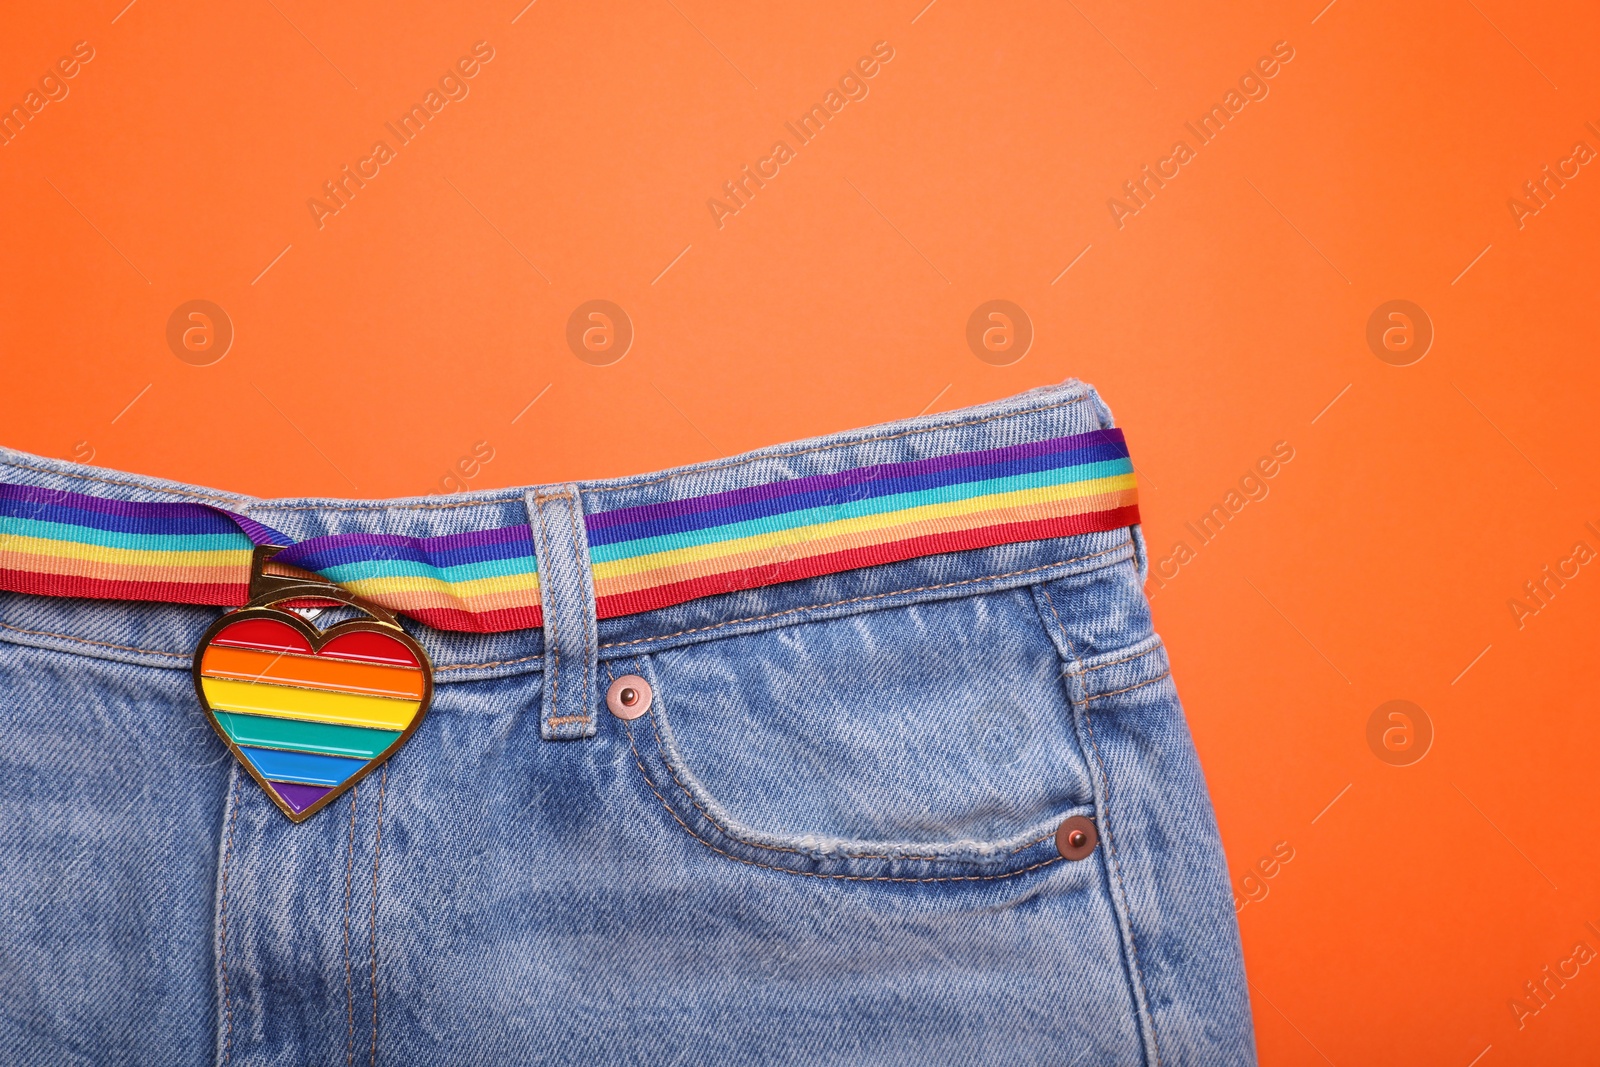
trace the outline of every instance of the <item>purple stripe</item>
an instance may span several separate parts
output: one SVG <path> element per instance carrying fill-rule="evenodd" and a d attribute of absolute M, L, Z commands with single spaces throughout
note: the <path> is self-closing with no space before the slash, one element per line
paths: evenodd
<path fill-rule="evenodd" d="M 321 571 L 336 566 L 381 561 L 408 561 L 442 567 L 507 558 L 533 558 L 534 551 L 530 528 L 524 525 L 426 538 L 383 534 L 355 533 L 326 535 L 293 545 L 276 558 L 281 562 Z"/>
<path fill-rule="evenodd" d="M 221 510 L 205 505 L 182 502 L 131 502 L 27 485 L 5 484 L 0 486 L 0 498 L 36 503 L 122 517 L 161 520 L 181 517 L 194 518 L 216 516 Z"/>
<path fill-rule="evenodd" d="M 331 791 L 331 787 L 311 786 L 298 783 L 271 781 L 269 786 L 297 813 L 304 811 Z"/>
<path fill-rule="evenodd" d="M 234 522 L 255 545 L 269 545 L 288 546 L 293 540 L 283 533 L 245 516 L 220 509 L 214 509 Z"/>
<path fill-rule="evenodd" d="M 834 474 L 812 476 L 686 499 L 624 508 L 590 515 L 585 518 L 586 527 L 594 530 L 696 514 L 705 511 L 737 506 L 794 494 L 846 487 L 879 479 L 920 475 L 1086 448 L 1109 443 L 1125 447 L 1122 430 L 1114 428 L 989 450 L 959 453 L 928 459 L 857 468 Z"/>

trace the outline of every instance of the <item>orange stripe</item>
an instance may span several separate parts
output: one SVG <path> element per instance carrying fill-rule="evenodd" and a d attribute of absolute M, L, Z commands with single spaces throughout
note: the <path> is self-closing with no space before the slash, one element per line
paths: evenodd
<path fill-rule="evenodd" d="M 1032 521 L 1110 510 L 1138 502 L 1136 488 L 1083 497 L 1070 497 L 1057 500 L 923 520 L 899 526 L 853 532 L 725 556 L 718 556 L 595 581 L 596 599 L 628 593 L 705 576 L 773 566 L 778 563 L 939 533 L 952 533 L 994 525 Z"/>
<path fill-rule="evenodd" d="M 99 578 L 110 580 L 215 584 L 242 583 L 248 573 L 250 556 L 248 552 L 240 552 L 236 563 L 212 567 L 202 566 L 174 566 L 160 563 L 149 565 L 114 563 L 72 557 L 0 550 L 0 569 L 11 569 L 36 573 Z"/>
<path fill-rule="evenodd" d="M 423 693 L 423 677 L 419 669 L 370 664 L 336 659 L 277 653 L 211 644 L 202 657 L 202 675 L 206 677 L 259 682 L 313 689 L 420 700 Z"/>

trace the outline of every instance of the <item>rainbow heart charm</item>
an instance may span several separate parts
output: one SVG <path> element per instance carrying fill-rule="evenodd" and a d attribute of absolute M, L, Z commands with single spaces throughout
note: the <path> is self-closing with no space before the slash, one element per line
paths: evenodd
<path fill-rule="evenodd" d="M 205 632 L 195 653 L 194 683 L 208 720 L 236 758 L 291 821 L 302 822 L 341 795 L 400 748 L 420 724 L 432 696 L 432 672 L 425 651 L 382 609 L 359 600 L 335 586 L 286 581 L 240 610 L 222 617 Z M 323 632 L 294 612 L 273 605 L 312 600 L 352 605 L 373 616 L 344 621 Z"/>

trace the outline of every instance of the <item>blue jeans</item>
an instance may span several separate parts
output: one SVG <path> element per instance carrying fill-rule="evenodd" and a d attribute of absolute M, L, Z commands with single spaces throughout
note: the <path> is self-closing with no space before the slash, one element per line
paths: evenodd
<path fill-rule="evenodd" d="M 589 730 L 540 733 L 549 675 L 543 629 L 468 635 L 408 624 L 436 668 L 434 706 L 404 750 L 307 823 L 291 824 L 235 764 L 202 715 L 189 673 L 192 649 L 216 608 L 0 595 L 0 1061 L 33 1064 L 880 1064 L 1221 1065 L 1254 1063 L 1250 1010 L 1225 864 L 1204 782 L 1141 584 L 1146 556 L 1138 527 L 942 554 L 720 595 L 595 623 L 561 669 L 593 705 Z M 814 475 L 843 450 L 857 466 L 1109 427 L 1111 414 L 1088 386 L 1071 382 L 1004 401 L 652 476 L 576 486 L 639 504 L 733 487 L 752 463 L 770 479 Z M 232 498 L 228 506 L 300 539 L 333 532 L 437 533 L 437 499 L 373 504 Z M 0 450 L 0 480 L 134 500 L 190 500 L 193 488 Z M 494 525 L 533 508 L 534 491 L 503 490 L 447 499 Z M 546 618 L 593 619 L 592 594 L 553 567 Z M 654 691 L 648 714 L 629 720 L 605 712 L 609 681 L 636 674 Z M 1069 858 L 1055 831 L 1073 816 L 1090 820 L 1093 848 Z"/>

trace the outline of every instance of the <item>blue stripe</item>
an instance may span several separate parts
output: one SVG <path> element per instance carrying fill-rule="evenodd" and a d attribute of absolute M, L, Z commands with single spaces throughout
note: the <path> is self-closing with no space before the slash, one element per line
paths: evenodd
<path fill-rule="evenodd" d="M 234 535 L 248 545 L 249 541 L 234 522 L 220 513 L 198 505 L 175 504 L 164 506 L 173 508 L 173 513 L 158 518 L 129 515 L 118 515 L 0 496 L 0 516 L 17 519 L 41 521 L 101 530 L 153 536 Z"/>
<path fill-rule="evenodd" d="M 337 786 L 366 765 L 368 761 L 326 755 L 242 746 L 240 750 L 263 777 L 273 780 L 325 786 Z"/>
<path fill-rule="evenodd" d="M 596 563 L 697 546 L 820 523 L 865 516 L 1031 488 L 1046 487 L 1133 473 L 1129 459 L 1118 459 L 1057 470 L 995 478 L 985 481 L 948 485 L 761 518 L 705 529 L 680 532 L 590 548 L 591 560 Z"/>
<path fill-rule="evenodd" d="M 1128 454 L 1125 444 L 1108 442 L 1081 448 L 906 476 L 865 479 L 851 486 L 813 490 L 679 516 L 616 525 L 588 531 L 592 555 L 595 547 L 712 527 L 723 527 L 744 521 L 796 511 L 849 504 L 874 497 L 901 496 L 912 492 L 962 484 L 991 481 L 1004 476 L 1088 466 L 1119 460 L 1126 462 Z"/>
<path fill-rule="evenodd" d="M 79 525 L 0 515 L 0 536 L 12 535 L 138 551 L 161 552 L 218 551 L 248 551 L 252 546 L 250 540 L 235 528 L 231 534 L 145 534 L 116 531 Z"/>

